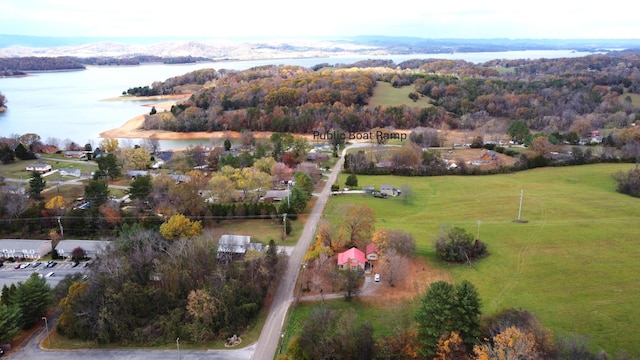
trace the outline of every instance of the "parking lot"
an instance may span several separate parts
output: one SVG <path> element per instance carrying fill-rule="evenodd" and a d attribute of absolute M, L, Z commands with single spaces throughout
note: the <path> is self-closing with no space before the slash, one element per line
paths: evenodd
<path fill-rule="evenodd" d="M 62 260 L 54 260 L 55 264 L 52 266 L 45 261 L 18 262 L 5 262 L 0 269 L 0 288 L 5 285 L 8 286 L 26 281 L 34 272 L 45 278 L 51 287 L 55 287 L 61 279 L 68 275 L 80 272 L 87 272 L 89 266 L 90 262 L 80 262 L 74 266 L 74 262 Z M 41 263 L 36 265 L 37 262 Z"/>

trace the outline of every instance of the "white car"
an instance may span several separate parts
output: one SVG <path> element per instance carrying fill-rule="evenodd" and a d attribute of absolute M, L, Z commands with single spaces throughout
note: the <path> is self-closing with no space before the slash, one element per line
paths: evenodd
<path fill-rule="evenodd" d="M 50 272 L 46 274 L 45 277 L 50 277 L 54 276 L 55 273 L 54 272 Z"/>
<path fill-rule="evenodd" d="M 377 274 L 377 272 L 374 276 L 374 282 L 380 282 L 380 274 Z"/>

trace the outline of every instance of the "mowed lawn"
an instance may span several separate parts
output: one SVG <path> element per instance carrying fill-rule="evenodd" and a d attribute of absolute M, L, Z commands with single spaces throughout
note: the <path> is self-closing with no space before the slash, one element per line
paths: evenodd
<path fill-rule="evenodd" d="M 379 189 L 380 184 L 409 185 L 414 198 L 408 203 L 401 198 L 379 199 L 363 195 L 347 195 L 332 197 L 324 215 L 338 226 L 341 220 L 341 207 L 348 203 L 365 204 L 377 211 L 376 228 L 401 229 L 413 234 L 417 243 L 418 255 L 450 271 L 456 281 L 468 279 L 478 287 L 483 303 L 483 313 L 490 314 L 500 309 L 511 307 L 529 310 L 556 334 L 584 334 L 591 339 L 594 350 L 604 349 L 611 355 L 621 348 L 638 355 L 640 351 L 637 332 L 640 327 L 640 266 L 640 200 L 616 192 L 611 174 L 633 168 L 632 164 L 599 164 L 595 165 L 536 169 L 507 175 L 422 177 L 358 176 L 359 186 L 372 185 Z M 460 226 L 476 235 L 479 230 L 480 238 L 488 244 L 491 255 L 472 266 L 455 266 L 442 263 L 434 256 L 433 241 L 442 225 Z M 521 217 L 527 223 L 517 223 L 521 189 L 524 193 Z M 344 183 L 345 176 L 341 176 L 340 183 Z"/>
<path fill-rule="evenodd" d="M 422 96 L 416 101 L 414 101 L 408 97 L 409 94 L 416 91 L 414 86 L 405 86 L 398 88 L 394 88 L 389 82 L 378 81 L 373 95 L 369 100 L 369 107 L 374 108 L 377 106 L 382 106 L 384 107 L 405 105 L 411 107 L 428 107 L 432 106 L 429 102 L 429 98 Z"/>

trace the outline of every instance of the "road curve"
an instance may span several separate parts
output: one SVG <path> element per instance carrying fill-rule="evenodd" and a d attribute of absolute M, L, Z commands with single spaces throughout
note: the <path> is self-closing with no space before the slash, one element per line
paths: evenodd
<path fill-rule="evenodd" d="M 331 192 L 331 185 L 335 183 L 344 162 L 345 149 L 342 153 L 341 157 L 333 168 L 312 210 L 301 235 L 289 259 L 287 267 L 282 277 L 276 294 L 270 308 L 269 315 L 263 327 L 253 355 L 252 360 L 273 360 L 277 353 L 282 352 L 281 346 L 283 325 L 290 305 L 293 299 L 294 289 L 302 262 L 303 256 L 311 244 L 319 221 L 323 211 Z"/>

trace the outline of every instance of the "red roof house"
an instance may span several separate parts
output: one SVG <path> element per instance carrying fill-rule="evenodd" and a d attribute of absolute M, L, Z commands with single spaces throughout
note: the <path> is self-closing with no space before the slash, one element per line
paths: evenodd
<path fill-rule="evenodd" d="M 378 260 L 378 248 L 376 244 L 374 243 L 370 243 L 366 246 L 365 251 L 367 261 L 368 260 L 374 260 L 372 261 Z"/>
<path fill-rule="evenodd" d="M 345 270 L 364 270 L 365 266 L 365 254 L 360 250 L 354 247 L 344 252 L 338 254 L 338 265 L 340 269 Z"/>

